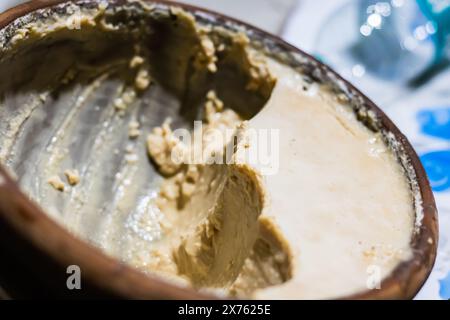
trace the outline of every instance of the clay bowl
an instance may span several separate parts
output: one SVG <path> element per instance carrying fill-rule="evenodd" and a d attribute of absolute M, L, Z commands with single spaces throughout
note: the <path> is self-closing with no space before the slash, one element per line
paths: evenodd
<path fill-rule="evenodd" d="M 51 297 L 56 298 L 93 298 L 100 297 L 154 299 L 188 299 L 215 298 L 194 291 L 173 286 L 159 279 L 148 276 L 106 255 L 87 243 L 76 238 L 50 218 L 22 192 L 18 185 L 5 168 L 0 167 L 0 285 L 13 298 Z M 332 70 L 310 56 L 280 39 L 263 31 L 231 18 L 209 11 L 182 4 L 176 4 L 192 14 L 199 20 L 221 25 L 230 29 L 243 28 L 251 39 L 265 47 L 268 51 L 283 55 L 292 66 L 299 69 L 314 80 L 331 84 L 340 92 L 347 96 L 365 124 L 371 129 L 387 133 L 397 142 L 396 149 L 399 160 L 405 168 L 413 191 L 417 194 L 416 204 L 421 202 L 422 210 L 417 210 L 423 217 L 419 230 L 414 234 L 411 244 L 414 253 L 412 259 L 397 266 L 393 273 L 382 282 L 380 290 L 372 290 L 341 298 L 362 299 L 410 299 L 418 292 L 429 274 L 435 261 L 438 230 L 437 212 L 432 192 L 424 170 L 415 152 L 405 137 L 382 111 L 366 97 Z M 58 5 L 66 2 L 57 0 L 37 0 L 16 7 L 0 15 L 0 32 L 17 27 L 17 21 L 31 13 L 34 20 L 44 13 L 38 9 L 59 10 Z M 78 265 L 82 271 L 82 290 L 68 290 L 66 286 L 67 275 L 66 268 L 70 265 Z M 146 1 L 164 10 L 168 9 L 169 4 L 161 1 Z M 0 69 L 1 81 L 8 81 L 9 76 Z M 125 1 L 118 0 L 109 2 L 113 6 L 121 4 Z M 371 114 L 376 121 L 370 121 L 363 114 Z M 82 1 L 88 4 L 96 1 Z"/>

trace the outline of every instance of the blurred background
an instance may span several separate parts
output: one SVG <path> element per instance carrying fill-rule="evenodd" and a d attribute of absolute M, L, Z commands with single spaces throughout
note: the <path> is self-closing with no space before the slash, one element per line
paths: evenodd
<path fill-rule="evenodd" d="M 439 211 L 440 237 L 437 262 L 430 277 L 415 299 L 450 299 L 450 69 L 449 65 L 450 51 L 450 0 L 327 0 L 178 0 L 227 14 L 275 34 L 326 63 L 336 70 L 367 95 L 385 111 L 408 138 L 421 158 L 434 191 Z M 0 0 L 0 13 L 24 0 Z"/>

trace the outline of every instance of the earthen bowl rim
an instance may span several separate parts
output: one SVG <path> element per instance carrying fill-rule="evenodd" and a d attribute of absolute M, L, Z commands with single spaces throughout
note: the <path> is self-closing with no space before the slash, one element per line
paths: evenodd
<path fill-rule="evenodd" d="M 0 185 L 1 200 L 7 204 L 0 212 L 13 228 L 36 247 L 62 266 L 77 264 L 84 270 L 85 277 L 108 292 L 123 298 L 151 298 L 158 297 L 170 299 L 218 299 L 218 296 L 176 286 L 156 277 L 147 275 L 103 253 L 98 249 L 72 235 L 65 229 L 54 221 L 26 197 L 4 167 L 0 165 L 0 177 L 3 181 Z M 433 194 L 424 169 L 416 153 L 407 139 L 379 107 L 355 87 L 328 66 L 306 53 L 276 36 L 239 20 L 213 11 L 182 3 L 160 0 L 142 0 L 143 3 L 163 5 L 169 7 L 179 7 L 196 15 L 200 14 L 240 26 L 258 36 L 269 40 L 287 52 L 297 54 L 313 64 L 323 72 L 332 74 L 336 80 L 340 81 L 363 101 L 366 108 L 374 112 L 384 130 L 393 134 L 400 144 L 414 171 L 422 202 L 423 217 L 419 231 L 414 234 L 411 244 L 413 251 L 412 259 L 399 264 L 391 274 L 383 280 L 379 290 L 367 290 L 340 298 L 347 299 L 410 299 L 419 291 L 431 272 L 436 256 L 438 233 L 437 211 Z M 35 11 L 68 2 L 78 3 L 99 2 L 95 0 L 35 0 L 14 7 L 0 14 L 0 30 L 22 17 Z M 53 244 L 45 239 L 48 234 L 52 235 Z M 125 3 L 126 0 L 108 1 L 117 4 Z M 65 252 L 58 250 L 61 246 L 65 248 Z"/>

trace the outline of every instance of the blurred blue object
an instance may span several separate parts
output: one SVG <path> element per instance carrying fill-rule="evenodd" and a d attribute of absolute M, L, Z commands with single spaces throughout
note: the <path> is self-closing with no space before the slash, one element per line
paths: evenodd
<path fill-rule="evenodd" d="M 435 137 L 447 140 L 450 140 L 450 108 L 438 108 L 440 109 L 427 110 L 423 110 L 418 113 L 417 117 L 421 131 L 425 134 Z"/>
<path fill-rule="evenodd" d="M 422 162 L 430 180 L 430 183 L 434 191 L 444 191 L 450 189 L 450 150 L 439 150 L 427 153 L 426 153 L 421 156 Z M 450 140 L 450 108 L 438 108 L 434 109 L 426 109 L 421 111 L 417 114 L 417 118 L 421 132 L 427 135 L 446 140 Z"/>
<path fill-rule="evenodd" d="M 429 178 L 431 186 L 434 191 L 441 192 L 450 189 L 450 150 L 444 150 L 440 151 L 435 151 L 423 154 L 420 158 Z"/>
<path fill-rule="evenodd" d="M 439 293 L 442 299 L 450 299 L 450 271 L 445 278 L 440 280 L 439 282 L 440 284 L 440 288 Z"/>
<path fill-rule="evenodd" d="M 350 49 L 351 55 L 371 72 L 383 78 L 395 80 L 407 80 L 421 73 L 434 64 L 437 49 L 436 42 L 437 24 L 424 15 L 416 1 L 400 1 L 382 2 L 374 0 L 363 0 L 359 3 L 359 14 L 358 19 L 359 39 Z"/>
<path fill-rule="evenodd" d="M 327 61 L 345 74 L 350 74 L 356 78 L 361 78 L 366 72 L 385 80 L 406 83 L 418 77 L 426 71 L 442 62 L 449 54 L 450 16 L 450 2 L 446 0 L 392 0 L 388 1 L 370 0 L 359 0 L 350 2 L 333 15 L 323 30 L 317 47 L 318 53 L 324 56 Z"/>

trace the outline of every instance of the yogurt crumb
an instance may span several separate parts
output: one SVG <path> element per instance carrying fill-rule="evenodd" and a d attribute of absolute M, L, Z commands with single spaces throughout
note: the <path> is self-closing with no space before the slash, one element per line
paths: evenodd
<path fill-rule="evenodd" d="M 134 69 L 135 68 L 143 64 L 145 59 L 140 56 L 135 56 L 131 59 L 130 64 L 130 68 Z"/>
<path fill-rule="evenodd" d="M 64 183 L 59 176 L 55 175 L 48 179 L 48 182 L 55 190 L 63 192 L 65 189 L 65 185 Z"/>
<path fill-rule="evenodd" d="M 80 178 L 79 174 L 77 170 L 66 170 L 64 173 L 64 174 L 66 177 L 68 182 L 71 186 L 75 186 L 76 185 L 80 182 Z"/>
<path fill-rule="evenodd" d="M 125 159 L 128 164 L 136 164 L 139 160 L 139 158 L 137 154 L 134 153 L 130 153 L 125 155 Z"/>
<path fill-rule="evenodd" d="M 131 121 L 129 124 L 129 128 L 128 133 L 130 139 L 134 139 L 140 136 L 140 126 L 139 122 L 135 121 Z"/>
<path fill-rule="evenodd" d="M 151 82 L 151 79 L 148 70 L 144 69 L 142 69 L 138 71 L 135 81 L 136 88 L 139 90 L 144 90 L 148 88 Z"/>

